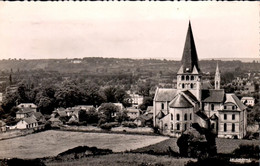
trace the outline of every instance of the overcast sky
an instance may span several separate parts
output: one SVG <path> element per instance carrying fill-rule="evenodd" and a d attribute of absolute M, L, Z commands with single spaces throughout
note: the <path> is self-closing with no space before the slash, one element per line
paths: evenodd
<path fill-rule="evenodd" d="M 182 55 L 189 20 L 190 18 L 191 22 L 199 59 L 210 58 L 259 58 L 259 2 L 151 2 L 148 1 L 144 2 L 33 2 L 26 3 L 22 2 L 0 2 L 0 59 L 15 58 L 35 59 L 56 58 L 110 57 L 125 58 L 163 58 L 180 60 Z"/>

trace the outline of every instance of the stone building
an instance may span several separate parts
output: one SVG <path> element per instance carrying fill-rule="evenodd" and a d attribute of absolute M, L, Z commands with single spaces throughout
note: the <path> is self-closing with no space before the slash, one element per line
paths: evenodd
<path fill-rule="evenodd" d="M 177 73 L 177 88 L 175 89 L 157 88 L 153 102 L 153 125 L 158 127 L 163 134 L 175 136 L 180 136 L 182 132 L 190 128 L 192 123 L 197 123 L 203 127 L 207 127 L 206 123 L 198 114 L 198 112 L 204 114 L 211 122 L 211 126 L 218 135 L 218 137 L 243 138 L 245 136 L 246 132 L 247 121 L 246 108 L 243 103 L 239 100 L 235 94 L 226 94 L 220 86 L 221 76 L 218 65 L 216 66 L 215 83 L 215 88 L 206 81 L 202 81 L 202 72 L 199 66 L 199 62 L 196 49 L 192 31 L 191 24 L 189 23 L 184 49 L 181 62 L 181 66 Z"/>

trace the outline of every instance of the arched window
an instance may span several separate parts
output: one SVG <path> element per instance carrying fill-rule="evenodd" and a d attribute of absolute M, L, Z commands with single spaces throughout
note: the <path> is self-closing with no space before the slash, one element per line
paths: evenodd
<path fill-rule="evenodd" d="M 184 76 L 182 74 L 181 79 L 182 80 L 184 80 Z"/>
<path fill-rule="evenodd" d="M 232 120 L 235 120 L 235 114 L 232 114 Z"/>
<path fill-rule="evenodd" d="M 236 124 L 232 123 L 232 132 L 235 132 L 235 125 Z"/>
<path fill-rule="evenodd" d="M 183 90 L 185 87 L 184 82 L 182 85 Z"/>
<path fill-rule="evenodd" d="M 164 103 L 161 103 L 161 108 L 163 111 L 164 107 Z"/>
<path fill-rule="evenodd" d="M 228 119 L 227 118 L 227 114 L 224 114 L 224 120 Z"/>
<path fill-rule="evenodd" d="M 227 125 L 228 124 L 224 123 L 224 132 L 228 131 L 227 130 Z"/>
<path fill-rule="evenodd" d="M 171 120 L 173 120 L 173 114 L 171 114 Z"/>
<path fill-rule="evenodd" d="M 171 130 L 173 130 L 173 123 L 171 123 Z"/>
<path fill-rule="evenodd" d="M 180 121 L 178 120 L 180 120 L 180 115 L 178 113 L 176 116 L 176 120 Z"/>
<path fill-rule="evenodd" d="M 191 80 L 194 80 L 194 76 L 191 76 Z"/>
<path fill-rule="evenodd" d="M 185 122 L 187 119 L 187 114 L 185 113 L 184 118 Z"/>
<path fill-rule="evenodd" d="M 179 122 L 176 126 L 176 129 L 179 130 L 180 130 L 180 126 Z"/>
<path fill-rule="evenodd" d="M 187 74 L 186 79 L 187 80 L 189 80 L 189 76 Z"/>
<path fill-rule="evenodd" d="M 190 115 L 190 120 L 192 120 L 192 112 Z"/>
<path fill-rule="evenodd" d="M 213 112 L 214 108 L 214 104 L 211 104 L 211 109 Z"/>
<path fill-rule="evenodd" d="M 190 87 L 192 90 L 193 88 L 193 84 L 191 82 Z"/>

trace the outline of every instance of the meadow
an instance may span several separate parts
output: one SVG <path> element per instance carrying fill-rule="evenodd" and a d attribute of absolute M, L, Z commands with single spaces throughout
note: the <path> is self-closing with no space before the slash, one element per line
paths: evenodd
<path fill-rule="evenodd" d="M 131 150 L 143 147 L 163 141 L 169 138 L 168 137 L 158 136 L 119 134 L 97 133 L 74 132 L 64 131 L 51 130 L 42 132 L 28 135 L 11 139 L 4 140 L 0 141 L 0 158 L 12 158 L 14 157 L 27 159 L 34 158 L 39 158 L 58 155 L 60 153 L 72 148 L 79 146 L 94 146 L 98 148 L 106 149 L 110 149 L 114 152 L 123 152 L 127 150 Z"/>

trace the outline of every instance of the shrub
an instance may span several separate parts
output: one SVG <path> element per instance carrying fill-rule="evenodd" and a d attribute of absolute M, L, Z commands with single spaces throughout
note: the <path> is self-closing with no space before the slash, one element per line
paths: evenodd
<path fill-rule="evenodd" d="M 239 148 L 235 149 L 233 152 L 234 156 L 238 157 L 255 158 L 259 158 L 259 156 L 260 150 L 258 145 L 240 145 Z"/>
<path fill-rule="evenodd" d="M 123 122 L 122 125 L 123 127 L 136 128 L 137 128 L 137 124 L 136 124 L 133 122 Z"/>
<path fill-rule="evenodd" d="M 119 123 L 117 122 L 113 122 L 109 123 L 101 124 L 100 127 L 102 129 L 109 130 L 114 127 L 118 127 L 119 125 Z"/>

